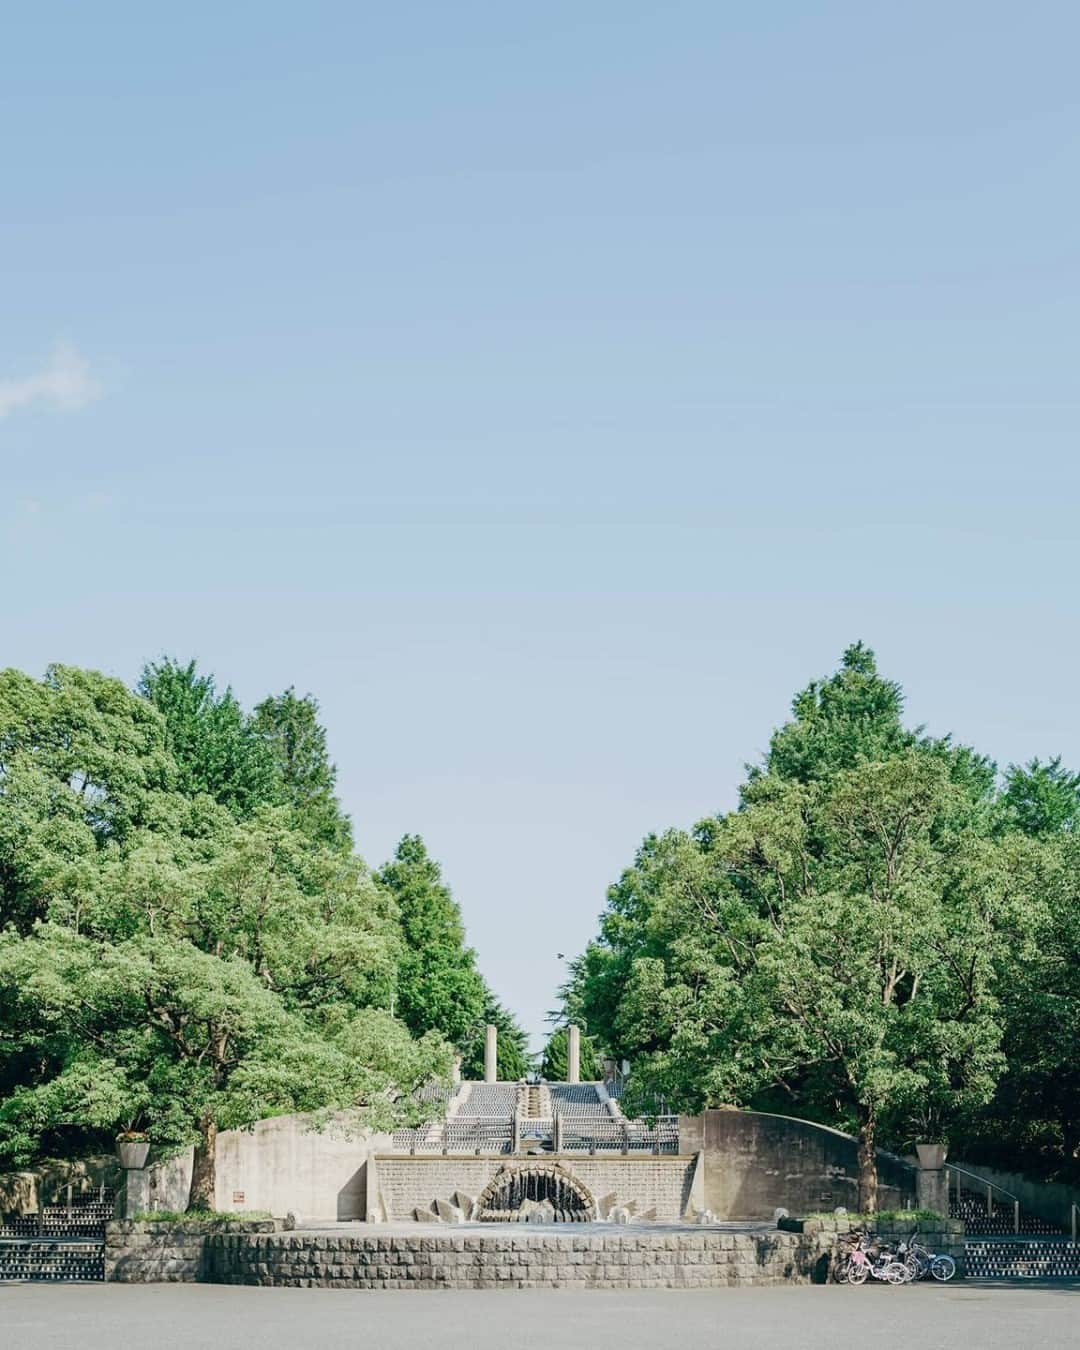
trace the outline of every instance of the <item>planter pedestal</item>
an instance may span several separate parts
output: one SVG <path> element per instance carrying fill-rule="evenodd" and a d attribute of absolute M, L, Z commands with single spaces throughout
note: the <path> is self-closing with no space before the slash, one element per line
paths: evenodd
<path fill-rule="evenodd" d="M 120 1165 L 124 1171 L 125 1183 L 122 1205 L 123 1217 L 129 1218 L 138 1213 L 146 1212 L 149 1208 L 149 1170 L 146 1165 L 150 1147 L 149 1141 L 117 1141 L 117 1153 Z"/>
<path fill-rule="evenodd" d="M 917 1143 L 916 1148 L 919 1159 L 919 1170 L 917 1176 L 917 1202 L 920 1209 L 930 1210 L 948 1217 L 949 1210 L 948 1183 L 945 1162 L 947 1155 L 947 1145 L 936 1143 Z"/>

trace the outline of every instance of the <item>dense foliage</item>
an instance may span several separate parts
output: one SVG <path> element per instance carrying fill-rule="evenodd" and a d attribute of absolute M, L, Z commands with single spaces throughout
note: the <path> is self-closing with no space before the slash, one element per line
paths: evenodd
<path fill-rule="evenodd" d="M 875 1203 L 875 1147 L 950 1137 L 975 1155 L 1061 1173 L 1076 1164 L 1080 1036 L 1080 779 L 1054 762 L 1009 769 L 1000 788 L 994 764 L 972 751 L 903 726 L 901 688 L 879 676 L 872 652 L 858 644 L 845 653 L 840 671 L 796 696 L 792 720 L 775 732 L 762 765 L 750 769 L 735 812 L 645 840 L 633 864 L 610 890 L 598 938 L 572 966 L 565 1011 L 586 1026 L 607 1053 L 632 1059 L 630 1107 L 662 1099 L 682 1110 L 729 1103 L 785 1111 L 854 1130 L 859 1139 L 864 1206 Z"/>
<path fill-rule="evenodd" d="M 216 1132 L 288 1109 L 343 1113 L 346 1121 L 385 1128 L 420 1117 L 415 1089 L 433 1077 L 448 1077 L 455 1048 L 467 1049 L 490 998 L 465 942 L 460 916 L 419 839 L 406 838 L 381 883 L 352 850 L 350 826 L 334 795 L 335 776 L 314 701 L 288 692 L 262 701 L 251 716 L 192 664 L 164 661 L 147 667 L 136 693 L 96 672 L 55 665 L 40 682 L 13 670 L 0 673 L 0 1160 L 18 1163 L 103 1142 L 119 1129 L 143 1129 L 162 1148 L 197 1145 L 191 1205 L 212 1207 Z"/>

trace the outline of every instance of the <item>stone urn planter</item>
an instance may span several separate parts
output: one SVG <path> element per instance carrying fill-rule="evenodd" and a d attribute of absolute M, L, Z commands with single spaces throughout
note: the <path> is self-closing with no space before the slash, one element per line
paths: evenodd
<path fill-rule="evenodd" d="M 939 1170 L 944 1166 L 948 1152 L 948 1145 L 944 1143 L 917 1143 L 916 1148 L 920 1166 L 924 1170 Z"/>
<path fill-rule="evenodd" d="M 145 1138 L 119 1138 L 116 1143 L 117 1154 L 121 1168 L 128 1170 L 140 1170 L 145 1168 L 150 1148 L 150 1141 Z"/>

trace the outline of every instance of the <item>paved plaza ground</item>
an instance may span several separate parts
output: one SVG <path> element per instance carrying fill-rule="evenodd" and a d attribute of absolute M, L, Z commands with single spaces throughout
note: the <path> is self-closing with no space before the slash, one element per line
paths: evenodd
<path fill-rule="evenodd" d="M 1080 1286 L 916 1286 L 904 1288 L 807 1287 L 655 1292 L 493 1291 L 370 1293 L 348 1290 L 269 1289 L 191 1286 L 41 1285 L 0 1287 L 0 1344 L 27 1350 L 265 1350 L 422 1350 L 439 1345 L 473 1350 L 649 1350 L 674 1343 L 704 1350 L 790 1350 L 918 1346 L 919 1350 L 1076 1350 L 1080 1343 Z"/>

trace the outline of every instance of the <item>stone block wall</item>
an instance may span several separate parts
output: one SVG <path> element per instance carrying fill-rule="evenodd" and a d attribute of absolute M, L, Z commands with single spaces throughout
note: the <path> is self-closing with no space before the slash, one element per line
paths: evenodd
<path fill-rule="evenodd" d="M 888 1244 L 896 1244 L 917 1235 L 919 1241 L 934 1253 L 950 1255 L 957 1262 L 957 1275 L 964 1275 L 965 1237 L 965 1225 L 963 1221 L 942 1217 L 937 1220 L 891 1220 L 869 1221 L 868 1227 Z M 820 1237 L 823 1242 L 835 1246 L 838 1235 L 849 1233 L 855 1227 L 861 1227 L 861 1221 L 843 1216 L 805 1221 L 803 1227 L 804 1236 Z"/>
<path fill-rule="evenodd" d="M 219 1225 L 196 1221 L 120 1221 L 107 1224 L 105 1239 L 105 1281 L 133 1283 L 182 1282 L 199 1282 L 207 1278 L 206 1245 L 209 1235 L 225 1232 L 237 1235 L 272 1233 L 281 1229 L 281 1222 L 272 1220 L 248 1221 Z"/>
<path fill-rule="evenodd" d="M 557 1162 L 582 1182 L 595 1199 L 604 1218 L 613 1206 L 632 1205 L 635 1215 L 654 1214 L 658 1220 L 678 1220 L 689 1206 L 694 1159 L 674 1156 L 566 1155 L 543 1155 L 543 1162 Z M 371 1160 L 373 1191 L 380 1195 L 387 1220 L 411 1220 L 415 1209 L 429 1209 L 436 1200 L 448 1201 L 457 1190 L 476 1198 L 502 1166 L 527 1165 L 526 1160 L 500 1155 L 431 1155 L 399 1156 L 379 1154 Z"/>
<path fill-rule="evenodd" d="M 208 1241 L 209 1278 L 218 1283 L 387 1290 L 561 1288 L 645 1289 L 666 1287 L 697 1288 L 823 1282 L 827 1275 L 834 1234 L 730 1234 L 713 1230 L 672 1232 L 636 1230 L 619 1234 L 577 1233 L 569 1225 L 563 1233 L 528 1233 L 525 1227 L 512 1236 L 493 1230 L 491 1234 L 339 1237 L 296 1232 L 254 1237 L 213 1236 Z"/>

